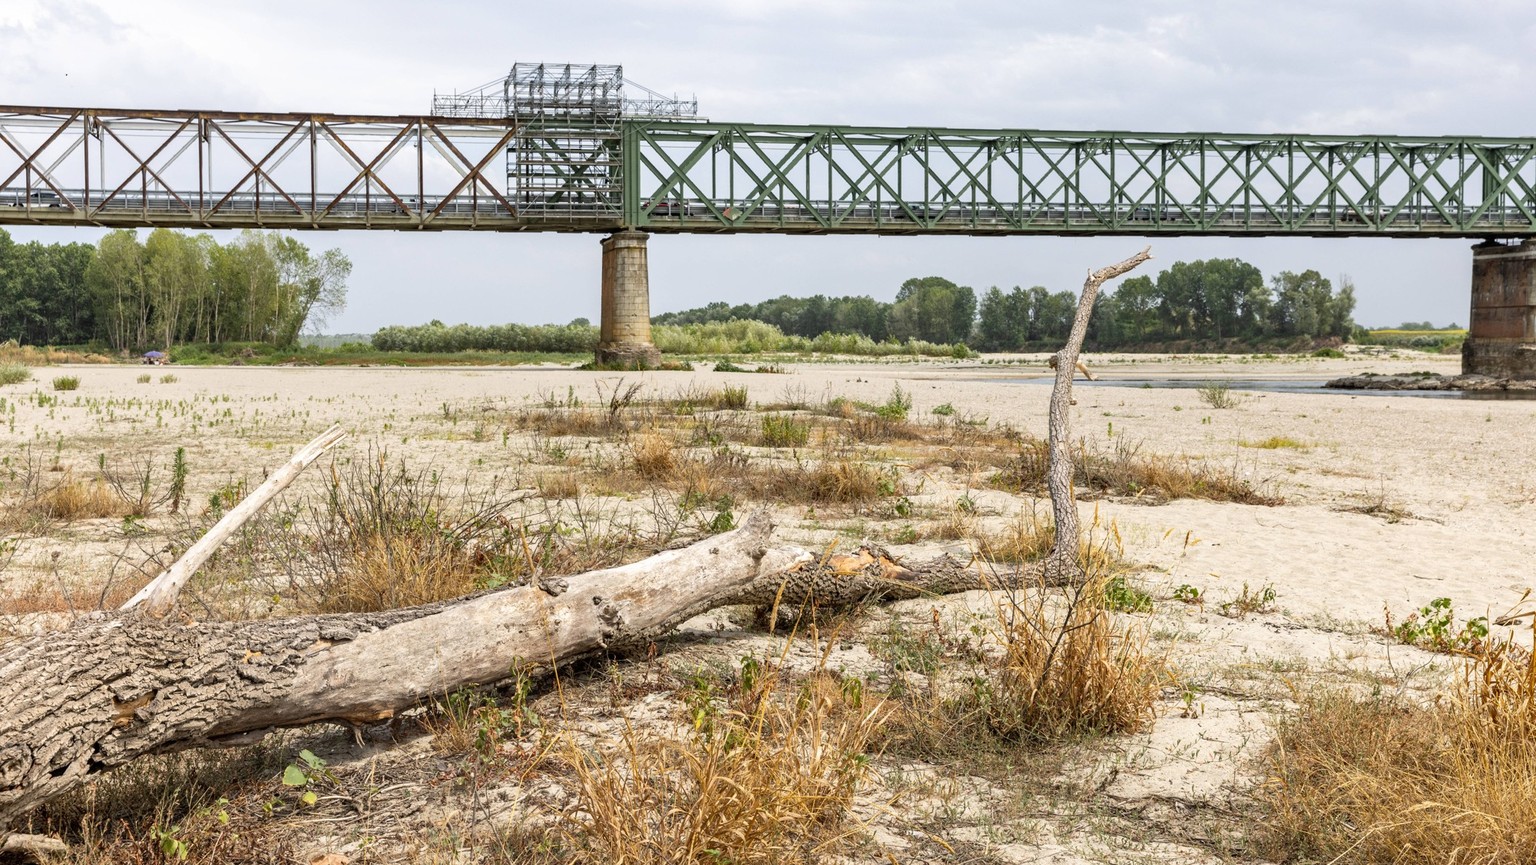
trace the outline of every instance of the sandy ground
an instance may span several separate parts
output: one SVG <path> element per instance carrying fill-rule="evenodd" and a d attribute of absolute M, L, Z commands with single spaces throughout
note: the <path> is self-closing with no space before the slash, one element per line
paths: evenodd
<path fill-rule="evenodd" d="M 1076 389 L 1074 436 L 1229 464 L 1287 500 L 1278 508 L 1184 501 L 1155 506 L 1120 501 L 1083 505 L 1084 518 L 1118 525 L 1128 559 L 1147 565 L 1138 579 L 1160 599 L 1153 621 L 1159 639 L 1172 645 L 1180 676 L 1151 732 L 1111 742 L 1072 768 L 1078 787 L 1092 790 L 1102 819 L 1088 820 L 1065 805 L 1000 819 L 983 779 L 941 776 L 899 810 L 943 817 L 950 842 L 964 841 L 1000 862 L 1219 861 L 1203 816 L 1240 821 L 1275 715 L 1289 705 L 1289 687 L 1302 676 L 1358 679 L 1350 670 L 1373 671 L 1407 687 L 1435 659 L 1374 634 L 1387 610 L 1399 617 L 1437 597 L 1451 597 L 1459 616 L 1501 615 L 1530 587 L 1536 507 L 1536 451 L 1529 442 L 1536 401 L 1242 391 L 1236 408 L 1212 409 L 1191 389 L 1142 386 L 1149 380 L 1316 380 L 1362 372 L 1458 371 L 1455 357 L 1381 354 L 1338 359 L 1088 356 L 1101 382 Z M 1044 435 L 1049 388 L 1041 358 L 988 358 L 989 362 L 791 364 L 787 375 L 663 372 L 624 376 L 547 368 L 452 369 L 156 368 L 146 384 L 140 367 L 76 367 L 80 390 L 59 394 L 57 405 L 37 405 L 55 371 L 41 369 L 35 382 L 0 388 L 0 450 L 13 468 L 28 449 L 86 471 L 102 452 L 114 457 L 186 446 L 195 502 L 223 483 L 279 465 L 297 445 L 335 421 L 353 432 L 341 451 L 355 455 L 373 448 L 459 476 L 527 481 L 527 448 L 476 422 L 476 411 L 554 399 L 599 400 L 623 379 L 659 396 L 696 386 L 745 385 L 753 402 L 838 396 L 881 403 L 897 384 L 911 393 L 918 418 L 940 405 Z M 109 522 L 71 526 L 57 543 L 25 542 L 3 581 L 36 580 L 51 571 L 104 569 L 131 543 Z M 1017 503 L 973 479 L 934 471 L 922 489 L 934 501 L 967 493 L 1000 518 Z M 897 862 L 931 857 L 883 819 L 891 791 L 888 778 L 867 794 L 866 815 Z M 1275 590 L 1277 611 L 1237 619 L 1216 610 L 1246 588 Z M 792 521 L 781 533 L 787 541 L 814 544 L 825 536 Z M 1166 599 L 1183 584 L 1202 590 L 1207 603 L 1187 606 Z M 1282 436 L 1302 446 L 1270 449 L 1244 446 Z M 969 596 L 943 602 L 955 610 L 985 602 Z M 918 615 L 934 604 L 909 602 Z"/>

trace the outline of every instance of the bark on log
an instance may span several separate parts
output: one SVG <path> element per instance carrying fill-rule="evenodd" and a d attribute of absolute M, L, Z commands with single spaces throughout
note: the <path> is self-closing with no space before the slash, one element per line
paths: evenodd
<path fill-rule="evenodd" d="M 1081 578 L 1079 559 L 1079 524 L 1076 499 L 1072 489 L 1073 466 L 1069 407 L 1072 402 L 1072 379 L 1093 307 L 1100 288 L 1105 281 L 1123 275 L 1151 258 L 1149 246 L 1132 257 L 1088 273 L 1067 343 L 1054 357 L 1052 365 L 1056 372 L 1049 408 L 1047 485 L 1056 529 L 1052 550 L 1047 560 L 1045 569 L 1051 582 L 1067 582 Z"/>
<path fill-rule="evenodd" d="M 150 753 L 254 741 L 274 729 L 323 721 L 376 722 L 433 695 L 467 685 L 497 682 L 516 672 L 538 671 L 605 649 L 648 642 L 708 609 L 733 603 L 842 605 L 870 598 L 904 597 L 1037 582 L 1039 571 L 1026 569 L 993 576 L 949 557 L 906 567 L 876 547 L 818 560 L 802 549 L 768 546 L 772 528 L 767 512 L 759 512 L 734 531 L 627 565 L 415 608 L 372 614 L 334 615 L 251 622 L 195 623 L 141 616 L 135 611 L 102 614 L 62 632 L 20 641 L 0 650 L 0 834 L 18 815 L 100 773 Z"/>

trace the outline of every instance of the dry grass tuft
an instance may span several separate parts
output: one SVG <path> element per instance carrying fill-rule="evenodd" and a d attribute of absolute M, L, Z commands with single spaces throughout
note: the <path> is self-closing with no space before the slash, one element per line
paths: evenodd
<path fill-rule="evenodd" d="M 1011 597 L 999 605 L 998 618 L 1004 651 L 997 663 L 995 679 L 975 692 L 976 706 L 994 732 L 1007 740 L 1050 741 L 1074 734 L 1135 732 L 1151 722 L 1165 666 L 1148 651 L 1148 634 L 1143 624 L 1117 622 L 1108 607 L 1110 577 L 1104 568 L 1088 566 L 1088 578 L 1082 585 L 1068 588 L 1058 600 L 1042 590 L 1026 598 Z"/>
<path fill-rule="evenodd" d="M 677 863 L 729 862 L 744 865 L 820 862 L 853 832 L 843 822 L 868 765 L 865 750 L 884 718 L 882 705 L 864 705 L 862 689 L 827 684 L 817 676 L 798 689 L 773 666 L 746 659 L 741 681 L 724 700 L 696 682 L 688 697 L 691 725 L 679 735 L 655 737 L 626 724 L 621 744 L 612 754 L 596 755 L 570 742 L 563 756 L 574 768 L 580 790 L 565 836 L 575 862 Z"/>
<path fill-rule="evenodd" d="M 1449 694 L 1431 706 L 1406 705 L 1399 699 L 1376 697 L 1360 700 L 1337 692 L 1307 699 L 1294 717 L 1281 721 L 1272 756 L 1271 778 L 1263 790 L 1271 809 L 1266 840 L 1272 854 L 1293 859 L 1313 858 L 1342 863 L 1408 862 L 1525 863 L 1536 861 L 1536 665 L 1530 652 L 1505 639 L 1466 660 Z"/>
<path fill-rule="evenodd" d="M 870 649 L 887 663 L 894 717 L 883 732 L 889 747 L 926 759 L 973 759 L 980 753 L 1011 753 L 1019 743 L 1044 744 L 1082 735 L 1134 732 L 1150 724 L 1167 668 L 1163 657 L 1150 651 L 1146 623 L 1116 616 L 1113 584 L 1123 578 L 1112 532 L 1083 545 L 1082 567 L 1089 577 L 1082 585 L 996 593 L 993 614 L 945 625 L 936 610 L 930 627 L 915 632 L 896 626 Z M 1048 552 L 1050 528 L 1027 513 L 992 543 L 994 549 L 1012 542 L 1012 554 L 1026 560 Z"/>
<path fill-rule="evenodd" d="M 58 484 L 43 489 L 25 506 L 43 517 L 67 521 L 121 516 L 125 511 L 122 502 L 112 489 L 99 478 L 86 481 L 76 479 L 71 472 L 67 472 Z"/>
<path fill-rule="evenodd" d="M 631 442 L 630 449 L 632 461 L 636 472 L 647 481 L 655 482 L 672 480 L 677 476 L 680 462 L 674 444 L 661 434 L 653 430 L 648 430 L 637 437 Z"/>
<path fill-rule="evenodd" d="M 363 535 L 357 538 L 328 591 L 319 596 L 319 612 L 343 612 L 389 610 L 462 596 L 477 589 L 482 571 L 462 547 L 440 533 L 428 531 L 401 531 Z"/>
<path fill-rule="evenodd" d="M 572 499 L 580 496 L 581 488 L 578 478 L 572 472 L 550 472 L 538 475 L 536 482 L 536 486 L 541 496 L 546 498 L 563 499 Z"/>
<path fill-rule="evenodd" d="M 1033 561 L 1044 557 L 1050 550 L 1054 542 L 1055 528 L 1048 515 L 1043 515 L 1037 510 L 1021 511 L 1018 516 L 999 532 L 981 532 L 975 535 L 978 552 L 984 560 L 999 563 L 1015 564 Z"/>
<path fill-rule="evenodd" d="M 67 363 L 80 364 L 107 364 L 113 362 L 111 358 L 103 355 L 44 347 L 18 345 L 13 339 L 0 342 L 0 364 L 18 364 L 28 366 L 42 366 Z"/>
<path fill-rule="evenodd" d="M 1154 454 L 1141 454 L 1139 447 L 1116 438 L 1109 449 L 1081 447 L 1074 452 L 1074 484 L 1083 494 L 1131 497 L 1159 502 L 1184 498 L 1271 506 L 1283 504 L 1283 497 L 1263 492 L 1233 470 L 1218 469 L 1206 463 Z M 1045 494 L 1049 446 L 1042 439 L 1024 442 L 1017 457 L 994 478 L 994 483 L 1005 488 Z"/>

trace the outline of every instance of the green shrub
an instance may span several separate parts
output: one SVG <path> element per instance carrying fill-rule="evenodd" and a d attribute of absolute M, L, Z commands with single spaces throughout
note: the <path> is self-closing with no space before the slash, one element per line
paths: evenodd
<path fill-rule="evenodd" d="M 17 364 L 0 365 L 0 385 L 16 384 L 30 380 L 32 376 L 32 372 L 28 367 Z"/>
<path fill-rule="evenodd" d="M 762 417 L 762 444 L 768 447 L 803 447 L 809 442 L 810 426 L 809 422 L 797 420 L 794 416 L 788 415 L 770 414 Z"/>
<path fill-rule="evenodd" d="M 61 376 L 53 379 L 52 384 L 52 388 L 56 391 L 73 391 L 79 388 L 80 380 L 77 376 Z"/>
<path fill-rule="evenodd" d="M 714 408 L 718 410 L 745 410 L 748 406 L 748 389 L 744 386 L 733 387 L 729 386 L 721 388 L 712 401 Z"/>

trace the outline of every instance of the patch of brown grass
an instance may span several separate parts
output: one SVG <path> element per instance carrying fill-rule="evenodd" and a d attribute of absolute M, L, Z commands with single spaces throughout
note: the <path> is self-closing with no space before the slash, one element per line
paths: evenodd
<path fill-rule="evenodd" d="M 689 694 L 690 724 L 674 735 L 642 733 L 626 722 L 619 748 L 598 756 L 570 741 L 562 754 L 576 773 L 579 800 L 564 834 L 574 862 L 677 863 L 731 862 L 743 865 L 822 862 L 853 832 L 844 820 L 866 771 L 865 750 L 885 717 L 881 704 L 865 704 L 861 690 L 841 686 L 841 678 L 816 676 L 798 687 L 770 663 L 746 662 L 735 692 L 720 698 L 697 684 Z"/>
<path fill-rule="evenodd" d="M 1059 599 L 1042 590 L 1026 597 L 1010 596 L 1000 603 L 997 616 L 1004 650 L 989 688 L 977 690 L 975 708 L 983 713 L 994 732 L 1008 740 L 1049 741 L 1076 734 L 1136 732 L 1151 722 L 1165 666 L 1148 650 L 1148 632 L 1141 623 L 1117 621 L 1107 604 L 1110 577 L 1105 568 L 1089 566 L 1085 583 L 1065 589 Z"/>
<path fill-rule="evenodd" d="M 1185 498 L 1271 506 L 1285 503 L 1282 497 L 1262 491 L 1238 474 L 1235 468 L 1221 469 L 1204 462 L 1155 454 L 1143 454 L 1139 448 L 1116 438 L 1111 447 L 1080 447 L 1073 452 L 1074 484 L 1081 496 L 1104 495 L 1132 498 L 1156 503 Z M 1042 440 L 1028 440 L 1023 443 L 1015 459 L 992 480 L 1003 488 L 1045 494 L 1049 444 Z"/>
<path fill-rule="evenodd" d="M 317 611 L 324 613 L 389 610 L 462 596 L 475 590 L 483 571 L 460 546 L 429 533 L 411 532 L 369 534 L 359 539 L 328 589 L 318 596 Z"/>
<path fill-rule="evenodd" d="M 136 592 L 137 587 L 129 582 L 109 579 L 102 581 L 76 582 L 68 583 L 61 581 L 50 584 L 42 580 L 31 581 L 0 596 L 0 615 L 26 615 L 56 613 L 79 613 L 92 611 L 117 609 Z"/>
<path fill-rule="evenodd" d="M 107 364 L 113 362 L 111 358 L 99 354 L 57 349 L 52 347 L 44 347 L 19 345 L 13 340 L 0 341 L 0 363 L 40 366 L 69 363 L 78 364 Z"/>
<path fill-rule="evenodd" d="M 1296 716 L 1281 720 L 1271 756 L 1271 775 L 1262 792 L 1270 807 L 1264 838 L 1272 855 L 1344 863 L 1412 862 L 1525 863 L 1536 861 L 1536 664 L 1528 651 L 1504 639 L 1464 662 L 1450 693 L 1432 705 L 1410 705 L 1384 696 L 1361 699 L 1335 692 L 1306 698 Z"/>
<path fill-rule="evenodd" d="M 1050 550 L 1054 542 L 1055 528 L 1049 517 L 1033 510 L 1023 511 L 1001 530 L 993 532 L 979 532 L 975 536 L 978 551 L 984 560 L 997 563 L 1016 564 L 1042 559 Z"/>
<path fill-rule="evenodd" d="M 549 472 L 541 474 L 537 477 L 536 486 L 540 495 L 546 498 L 565 499 L 575 498 L 579 496 L 581 491 L 580 483 L 575 473 L 568 472 Z"/>
<path fill-rule="evenodd" d="M 630 456 L 634 468 L 643 479 L 653 482 L 673 480 L 677 475 L 679 466 L 679 458 L 676 452 L 676 446 L 664 436 L 654 430 L 647 430 L 635 438 L 630 445 Z"/>
<path fill-rule="evenodd" d="M 111 488 L 99 478 L 86 481 L 75 478 L 71 472 L 67 472 L 58 484 L 41 489 L 25 506 L 43 517 L 66 521 L 81 519 L 116 517 L 126 513 L 123 503 Z"/>
<path fill-rule="evenodd" d="M 1088 577 L 1081 585 L 996 592 L 992 613 L 946 625 L 935 610 L 931 626 L 914 631 L 900 625 L 872 643 L 871 651 L 887 663 L 893 716 L 884 733 L 889 747 L 927 759 L 974 759 L 982 755 L 1008 753 L 1019 744 L 1045 744 L 1081 735 L 1135 732 L 1150 724 L 1167 668 L 1163 657 L 1150 649 L 1146 623 L 1115 614 L 1110 586 L 1122 572 L 1111 534 L 1083 545 L 1081 564 Z M 1022 518 L 993 543 L 994 549 L 1011 539 L 1020 558 L 1030 558 L 1049 549 L 1039 539 L 1050 532 L 1034 519 Z"/>

